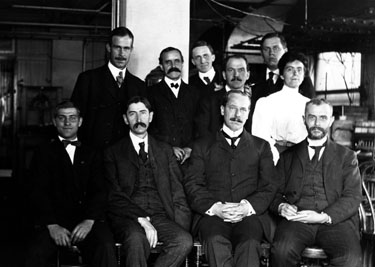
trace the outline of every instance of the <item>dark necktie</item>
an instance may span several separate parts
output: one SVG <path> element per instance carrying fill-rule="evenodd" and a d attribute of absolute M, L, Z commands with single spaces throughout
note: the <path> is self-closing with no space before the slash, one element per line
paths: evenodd
<path fill-rule="evenodd" d="M 203 78 L 207 85 L 211 83 L 210 79 L 208 78 L 210 77 L 203 77 Z"/>
<path fill-rule="evenodd" d="M 120 88 L 124 80 L 123 76 L 123 72 L 121 71 L 120 71 L 118 76 L 116 78 L 117 83 Z"/>
<path fill-rule="evenodd" d="M 323 146 L 309 146 L 315 150 L 313 157 L 311 160 L 312 166 L 316 166 L 319 160 L 320 150 L 321 152 L 322 147 L 325 147 Z"/>
<path fill-rule="evenodd" d="M 74 146 L 80 146 L 81 144 L 81 142 L 79 141 L 72 141 L 64 139 L 63 138 L 62 142 L 65 148 L 70 144 Z"/>
<path fill-rule="evenodd" d="M 147 158 L 147 153 L 145 151 L 145 144 L 144 142 L 140 142 L 139 144 L 140 148 L 139 152 L 139 156 L 143 162 L 144 163 L 146 162 Z"/>
<path fill-rule="evenodd" d="M 232 149 L 235 149 L 236 147 L 235 143 L 237 140 L 238 139 L 241 137 L 242 133 L 239 136 L 235 137 L 231 137 L 226 133 L 223 131 L 222 132 L 225 138 L 230 139 L 231 143 L 231 145 L 230 145 Z"/>
<path fill-rule="evenodd" d="M 179 87 L 178 83 L 171 83 L 171 88 L 179 89 L 177 88 Z"/>
<path fill-rule="evenodd" d="M 273 72 L 269 72 L 269 76 L 268 80 L 267 80 L 270 85 L 274 85 L 274 83 L 273 79 L 274 73 Z"/>

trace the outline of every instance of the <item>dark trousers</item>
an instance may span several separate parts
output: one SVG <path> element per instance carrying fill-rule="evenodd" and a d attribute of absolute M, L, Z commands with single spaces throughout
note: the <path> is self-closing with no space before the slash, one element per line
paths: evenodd
<path fill-rule="evenodd" d="M 310 224 L 282 220 L 277 227 L 271 251 L 272 255 L 271 260 L 272 267 L 282 267 L 297 266 L 301 259 L 301 253 L 306 246 L 316 245 L 323 248 L 330 260 L 330 266 L 353 267 L 360 267 L 362 261 L 360 241 L 358 235 L 349 224 L 344 222 L 334 225 Z"/>
<path fill-rule="evenodd" d="M 239 267 L 259 267 L 259 260 L 260 244 L 263 238 L 263 228 L 257 216 L 253 215 L 245 218 L 240 222 L 234 223 L 225 222 L 217 216 L 204 216 L 199 223 L 199 237 L 203 244 L 204 250 L 210 267 L 220 266 L 225 267 L 230 267 L 234 266 Z"/>
<path fill-rule="evenodd" d="M 115 251 L 114 242 L 109 226 L 104 222 L 95 222 L 92 229 L 84 240 L 77 245 L 82 252 L 83 260 L 91 267 L 117 267 Z M 35 230 L 27 252 L 25 267 L 49 267 L 50 265 L 55 259 L 58 247 L 52 239 L 47 228 L 44 226 Z M 71 231 L 74 229 L 67 229 Z"/>
<path fill-rule="evenodd" d="M 156 267 L 167 267 L 180 266 L 190 252 L 193 244 L 191 235 L 176 223 L 163 216 L 155 216 L 151 218 L 151 223 L 157 231 L 158 241 L 163 242 L 162 250 L 154 265 Z M 123 243 L 122 255 L 125 259 L 125 267 L 147 267 L 147 260 L 150 254 L 150 245 L 146 237 L 144 230 L 138 222 L 130 219 L 122 219 L 112 223 L 113 230 L 117 240 Z"/>

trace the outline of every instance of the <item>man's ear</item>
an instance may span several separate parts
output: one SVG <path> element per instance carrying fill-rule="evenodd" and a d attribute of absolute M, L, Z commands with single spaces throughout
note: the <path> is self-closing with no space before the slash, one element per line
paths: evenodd
<path fill-rule="evenodd" d="M 195 66 L 196 66 L 195 61 L 194 62 L 193 58 L 191 58 L 191 63 Z"/>
<path fill-rule="evenodd" d="M 222 75 L 224 80 L 226 80 L 226 78 L 225 71 L 222 71 Z"/>
<path fill-rule="evenodd" d="M 78 127 L 81 127 L 83 120 L 83 118 L 81 117 L 79 117 Z"/>
<path fill-rule="evenodd" d="M 216 58 L 215 54 L 213 54 L 212 57 L 212 62 L 214 62 Z"/>
<path fill-rule="evenodd" d="M 329 126 L 330 128 L 335 120 L 334 116 L 331 116 Z"/>
<path fill-rule="evenodd" d="M 126 114 L 123 114 L 123 118 L 126 125 L 129 125 L 129 122 L 126 116 Z"/>
<path fill-rule="evenodd" d="M 151 111 L 149 114 L 149 123 L 151 123 L 153 119 L 154 112 Z"/>
<path fill-rule="evenodd" d="M 222 117 L 223 115 L 224 117 L 224 110 L 225 108 L 222 104 L 220 107 Z"/>
<path fill-rule="evenodd" d="M 106 49 L 109 54 L 111 51 L 111 47 L 109 43 L 106 43 Z"/>

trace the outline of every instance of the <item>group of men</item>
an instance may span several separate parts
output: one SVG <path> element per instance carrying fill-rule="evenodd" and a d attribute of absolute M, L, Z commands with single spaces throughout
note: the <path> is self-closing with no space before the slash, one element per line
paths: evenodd
<path fill-rule="evenodd" d="M 252 115 L 260 118 L 265 111 L 259 107 L 254 96 L 258 96 L 260 106 L 264 106 L 284 101 L 285 94 L 298 94 L 305 79 L 306 63 L 300 54 L 287 52 L 286 43 L 281 35 L 274 33 L 263 36 L 262 53 L 268 69 L 274 72 L 268 81 L 261 82 L 250 88 L 246 83 L 250 75 L 246 58 L 238 55 L 227 57 L 222 73 L 212 67 L 215 57 L 212 47 L 207 42 L 199 41 L 192 47 L 191 60 L 199 72 L 186 84 L 181 78 L 183 56 L 179 49 L 170 46 L 162 50 L 158 61 L 165 77 L 158 83 L 149 88 L 126 68 L 133 48 L 134 36 L 125 26 L 113 30 L 106 47 L 110 55 L 108 64 L 80 74 L 70 101 L 61 102 L 55 109 L 53 121 L 58 133 L 57 138 L 36 151 L 32 165 L 34 186 L 30 196 L 35 209 L 36 227 L 27 258 L 26 266 L 45 266 L 59 247 L 79 246 L 89 266 L 116 266 L 114 241 L 122 243 L 121 254 L 125 266 L 146 266 L 151 250 L 159 244 L 161 251 L 153 266 L 180 266 L 191 250 L 194 237 L 201 241 L 209 266 L 259 266 L 260 243 L 265 240 L 271 243 L 271 266 L 297 266 L 302 251 L 306 246 L 317 244 L 325 249 L 332 266 L 360 266 L 361 258 L 357 210 L 361 199 L 361 182 L 355 153 L 330 141 L 329 129 L 334 119 L 331 105 L 325 101 L 298 96 L 298 119 L 290 106 L 291 123 L 297 120 L 303 126 L 305 135 L 295 143 L 269 132 L 272 138 L 250 133 L 252 129 L 260 129 L 262 123 L 275 127 L 273 119 L 257 119 L 252 122 Z M 272 214 L 277 218 L 276 232 L 272 226 Z M 274 98 L 275 94 L 284 94 L 279 98 Z"/>

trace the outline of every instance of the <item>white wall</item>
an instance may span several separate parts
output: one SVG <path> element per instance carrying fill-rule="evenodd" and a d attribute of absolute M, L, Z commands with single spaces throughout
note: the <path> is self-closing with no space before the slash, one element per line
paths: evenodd
<path fill-rule="evenodd" d="M 158 58 L 161 50 L 169 46 L 172 46 L 180 49 L 184 57 L 183 80 L 187 83 L 189 70 L 189 42 L 190 8 L 190 0 L 127 0 L 120 15 L 126 17 L 120 21 L 125 21 L 123 26 L 128 27 L 133 33 L 135 37 L 134 50 L 129 65 L 129 70 L 134 74 L 142 79 L 144 79 L 148 73 L 158 65 Z"/>

